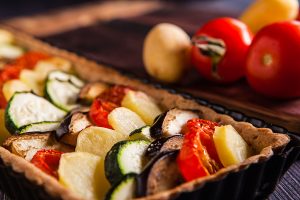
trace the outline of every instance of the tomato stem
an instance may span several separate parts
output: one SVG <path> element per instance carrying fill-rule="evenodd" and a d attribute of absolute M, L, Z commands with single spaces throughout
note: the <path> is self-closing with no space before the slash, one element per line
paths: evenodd
<path fill-rule="evenodd" d="M 206 56 L 211 58 L 212 65 L 211 72 L 213 77 L 220 80 L 221 78 L 219 74 L 218 73 L 218 65 L 221 60 L 226 52 L 226 48 L 225 44 L 223 40 L 210 37 L 201 35 L 201 36 L 194 37 L 192 40 L 193 45 L 195 45 L 199 50 L 202 55 Z"/>

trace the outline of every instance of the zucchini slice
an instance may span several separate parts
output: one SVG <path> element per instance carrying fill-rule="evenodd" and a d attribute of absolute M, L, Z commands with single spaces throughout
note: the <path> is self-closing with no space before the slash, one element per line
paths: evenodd
<path fill-rule="evenodd" d="M 63 82 L 69 82 L 75 86 L 79 88 L 82 88 L 84 86 L 84 82 L 78 78 L 74 75 L 61 71 L 57 71 L 59 70 L 55 71 L 52 71 L 48 76 L 48 80 L 59 80 Z"/>
<path fill-rule="evenodd" d="M 119 182 L 110 189 L 106 195 L 105 200 L 126 200 L 133 199 L 135 195 L 136 186 L 136 182 L 135 179 L 137 175 L 133 173 L 132 173 L 125 175 L 121 180 L 120 182 Z"/>
<path fill-rule="evenodd" d="M 55 105 L 61 109 L 67 111 L 69 111 L 73 109 L 78 106 L 76 103 L 78 96 L 80 92 L 80 88 L 85 84 L 82 81 L 75 76 L 64 72 L 58 71 L 54 71 L 49 74 L 49 75 L 46 82 L 45 93 L 46 98 L 48 99 Z"/>
<path fill-rule="evenodd" d="M 61 122 L 50 122 L 47 121 L 43 122 L 39 122 L 27 125 L 26 125 L 22 128 L 20 128 L 20 134 L 32 132 L 47 132 L 56 130 L 59 127 L 60 123 Z"/>
<path fill-rule="evenodd" d="M 130 133 L 129 139 L 132 140 L 136 140 L 140 139 L 145 140 L 152 142 L 154 139 L 151 137 L 150 132 L 150 126 L 143 126 L 145 127 L 140 127 L 142 128 L 137 129 Z"/>
<path fill-rule="evenodd" d="M 5 124 L 10 133 L 14 134 L 15 133 L 20 133 L 21 129 L 22 129 L 28 125 L 47 121 L 54 122 L 62 120 L 66 113 L 56 107 L 47 100 L 32 93 L 28 92 L 16 92 L 13 96 L 8 103 L 5 113 Z"/>
<path fill-rule="evenodd" d="M 145 160 L 144 154 L 150 142 L 143 140 L 130 140 L 126 141 L 122 141 L 115 144 L 107 154 L 105 158 L 105 174 L 110 183 L 114 184 L 120 180 L 126 174 L 131 173 L 135 173 L 139 174 L 142 170 Z"/>

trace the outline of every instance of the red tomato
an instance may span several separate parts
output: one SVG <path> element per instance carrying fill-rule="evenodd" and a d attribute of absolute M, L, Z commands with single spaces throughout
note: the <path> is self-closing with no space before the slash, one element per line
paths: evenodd
<path fill-rule="evenodd" d="M 190 181 L 200 177 L 206 176 L 210 174 L 208 170 L 205 165 L 208 161 L 207 155 L 208 155 L 201 143 L 199 135 L 196 131 L 192 133 L 186 134 L 184 136 L 184 141 L 181 149 L 179 154 L 177 158 L 177 163 L 182 175 L 186 181 Z"/>
<path fill-rule="evenodd" d="M 109 101 L 101 100 L 100 98 L 96 98 L 93 102 L 90 109 L 89 115 L 94 124 L 101 127 L 110 128 L 110 129 L 113 128 L 109 125 L 108 120 L 108 114 L 114 109 L 118 107 L 116 104 Z"/>
<path fill-rule="evenodd" d="M 31 163 L 46 173 L 56 178 L 58 178 L 58 174 L 57 171 L 59 166 L 59 162 L 62 154 L 64 153 L 56 150 L 47 150 L 43 149 L 38 151 L 37 152 L 33 157 L 31 161 Z"/>
<path fill-rule="evenodd" d="M 34 68 L 38 61 L 50 58 L 50 56 L 46 54 L 39 52 L 30 51 L 21 56 L 20 58 L 16 59 L 14 63 L 19 66 L 22 66 L 23 68 L 32 69 Z"/>
<path fill-rule="evenodd" d="M 2 89 L 3 85 L 6 81 L 14 79 L 18 79 L 22 69 L 31 69 L 35 66 L 38 61 L 49 58 L 49 56 L 45 54 L 37 52 L 27 52 L 19 58 L 14 61 L 11 63 L 5 65 L 3 69 L 0 70 L 0 108 L 5 108 L 7 104 L 7 102 L 4 96 Z"/>
<path fill-rule="evenodd" d="M 186 130 L 189 132 L 199 132 L 202 145 L 205 147 L 210 157 L 215 161 L 218 166 L 218 168 L 222 167 L 222 165 L 216 150 L 215 145 L 213 140 L 213 136 L 215 128 L 215 126 L 218 126 L 218 124 L 214 122 L 206 120 L 200 119 L 192 119 L 188 121 L 186 125 Z"/>
<path fill-rule="evenodd" d="M 128 91 L 131 90 L 129 87 L 118 85 L 112 87 L 100 94 L 97 98 L 100 98 L 102 100 L 109 101 L 116 104 L 117 105 L 121 105 L 121 100 L 122 102 L 123 98 Z"/>
<path fill-rule="evenodd" d="M 126 93 L 131 89 L 127 87 L 123 86 L 112 86 L 114 87 L 110 88 L 99 95 L 93 102 L 90 109 L 89 115 L 92 121 L 98 126 L 108 128 L 113 128 L 109 125 L 108 120 L 108 114 L 114 109 L 120 106 L 123 99 Z"/>
<path fill-rule="evenodd" d="M 213 132 L 214 132 L 214 128 L 217 124 L 213 122 L 205 120 L 197 119 L 189 120 L 185 128 L 186 132 L 184 135 L 184 139 L 182 147 L 179 154 L 177 158 L 177 163 L 182 174 L 186 181 L 190 181 L 200 177 L 202 177 L 216 172 L 219 167 L 215 161 L 211 157 L 208 151 L 214 151 L 211 149 L 215 149 L 214 145 L 211 140 Z"/>
<path fill-rule="evenodd" d="M 250 31 L 244 23 L 236 19 L 230 18 L 219 18 L 209 22 L 197 31 L 192 40 L 193 44 L 191 55 L 191 61 L 192 63 L 204 78 L 212 81 L 224 83 L 233 82 L 243 77 L 245 73 L 245 62 L 247 51 L 252 39 L 252 35 Z"/>
<path fill-rule="evenodd" d="M 285 98 L 300 97 L 300 62 L 299 58 L 300 52 L 300 22 L 294 21 L 289 21 L 287 22 L 278 22 L 265 27 L 258 32 L 254 39 L 249 51 L 247 58 L 246 76 L 251 87 L 258 92 L 264 95 L 279 98 Z"/>

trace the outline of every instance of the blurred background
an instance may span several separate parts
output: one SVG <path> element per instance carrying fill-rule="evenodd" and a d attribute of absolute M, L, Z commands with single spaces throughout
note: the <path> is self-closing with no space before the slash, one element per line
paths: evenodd
<path fill-rule="evenodd" d="M 77 6 L 81 4 L 83 4 L 100 1 L 98 0 L 41 0 L 11 0 L 7 1 L 0 1 L 0 19 L 5 19 L 17 16 L 37 14 L 38 13 L 46 12 L 57 9 L 61 9 L 73 6 Z M 229 4 L 234 7 L 242 8 L 246 6 L 252 0 L 199 0 L 195 0 L 195 2 L 204 1 L 211 2 L 220 1 L 225 2 Z M 190 2 L 193 0 L 169 0 L 169 2 L 174 2 L 181 3 Z"/>

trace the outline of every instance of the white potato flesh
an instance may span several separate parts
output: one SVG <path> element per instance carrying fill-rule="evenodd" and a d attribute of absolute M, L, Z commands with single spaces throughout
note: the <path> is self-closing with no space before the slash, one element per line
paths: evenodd
<path fill-rule="evenodd" d="M 71 153 L 66 153 L 61 156 L 58 172 L 59 176 L 59 182 L 81 197 L 85 199 L 94 200 L 103 199 L 106 192 L 109 186 L 105 178 L 103 164 L 103 158 L 89 153 L 83 152 L 73 152 Z"/>
<path fill-rule="evenodd" d="M 117 107 L 119 108 L 115 108 L 108 116 L 108 120 L 109 124 L 113 127 L 113 129 L 127 136 L 133 131 L 146 125 L 144 121 L 141 118 L 141 117 L 131 110 L 124 107 Z"/>
<path fill-rule="evenodd" d="M 248 145 L 245 141 L 234 128 L 230 125 L 228 125 L 224 126 L 216 127 L 215 130 L 213 137 L 214 143 L 221 162 L 225 167 L 232 165 L 237 164 L 243 161 L 247 158 L 250 153 L 250 150 Z"/>
<path fill-rule="evenodd" d="M 94 154 L 104 158 L 113 145 L 118 142 L 126 139 L 127 137 L 123 134 L 110 129 L 104 128 L 102 127 L 90 126 L 79 133 L 77 140 L 77 143 L 75 151 L 78 152 L 86 152 Z"/>
<path fill-rule="evenodd" d="M 162 113 L 162 111 L 156 103 L 151 97 L 144 93 L 139 91 L 129 91 L 124 97 L 121 103 L 122 106 L 127 108 L 133 111 L 139 115 L 147 125 L 151 125 L 156 117 Z"/>

